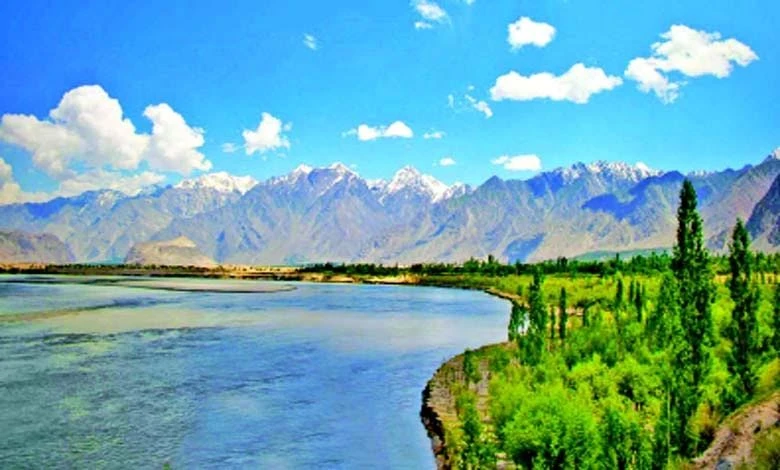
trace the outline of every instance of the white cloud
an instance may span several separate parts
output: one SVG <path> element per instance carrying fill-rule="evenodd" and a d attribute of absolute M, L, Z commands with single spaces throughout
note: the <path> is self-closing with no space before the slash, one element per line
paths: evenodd
<path fill-rule="evenodd" d="M 283 124 L 281 120 L 265 112 L 262 115 L 261 120 L 256 130 L 244 130 L 242 134 L 245 142 L 245 151 L 248 156 L 258 152 L 262 154 L 273 150 L 290 148 L 290 141 L 284 132 L 291 130 L 291 123 Z"/>
<path fill-rule="evenodd" d="M 6 162 L 1 156 L 0 158 L 0 204 L 7 204 L 21 202 L 22 196 L 22 191 L 20 187 L 13 177 L 13 173 L 11 165 Z"/>
<path fill-rule="evenodd" d="M 183 117 L 165 103 L 147 107 L 143 114 L 153 123 L 152 135 L 137 133 L 134 124 L 124 116 L 119 101 L 111 97 L 99 85 L 87 85 L 75 88 L 64 94 L 58 106 L 50 111 L 48 120 L 40 120 L 32 115 L 4 114 L 0 123 L 0 140 L 22 148 L 30 153 L 35 167 L 60 182 L 77 180 L 81 173 L 99 170 L 128 171 L 136 170 L 142 161 L 146 161 L 151 169 L 189 174 L 192 170 L 208 170 L 212 165 L 197 149 L 203 145 L 203 130 L 188 126 Z"/>
<path fill-rule="evenodd" d="M 314 35 L 310 34 L 304 34 L 303 39 L 303 43 L 305 46 L 311 50 L 315 51 L 319 49 L 319 46 L 317 38 Z"/>
<path fill-rule="evenodd" d="M 669 78 L 669 74 L 675 72 L 687 77 L 695 77 L 710 75 L 720 78 L 728 77 L 731 73 L 735 63 L 743 67 L 758 59 L 756 53 L 748 46 L 733 38 L 722 40 L 719 32 L 710 33 L 696 30 L 684 25 L 674 25 L 660 37 L 665 40 L 651 45 L 652 55 L 646 58 L 639 57 L 630 61 L 624 73 L 626 77 L 637 82 L 638 89 L 646 93 L 653 91 L 664 103 L 671 103 L 677 99 L 681 86 L 685 85 L 685 81 L 675 81 Z"/>
<path fill-rule="evenodd" d="M 529 45 L 533 45 L 537 47 L 543 47 L 550 43 L 555 36 L 556 30 L 552 25 L 541 22 L 536 22 L 527 17 L 522 17 L 515 22 L 510 24 L 509 23 L 507 40 L 510 45 L 512 50 L 518 50 L 524 46 Z"/>
<path fill-rule="evenodd" d="M 77 87 L 65 93 L 58 106 L 49 112 L 50 120 L 40 120 L 30 115 L 4 114 L 0 126 L 0 139 L 31 152 L 35 166 L 54 178 L 60 179 L 72 176 L 71 165 L 77 163 L 91 167 L 107 166 L 119 169 L 135 169 L 140 162 L 148 141 L 148 136 L 136 134 L 134 125 L 129 119 L 125 119 L 119 102 L 108 95 L 99 85 Z"/>
<path fill-rule="evenodd" d="M 470 95 L 466 94 L 465 98 L 468 102 L 472 108 L 484 114 L 486 119 L 493 117 L 493 112 L 488 103 L 483 100 L 478 100 Z"/>
<path fill-rule="evenodd" d="M 239 150 L 240 147 L 236 144 L 234 143 L 229 142 L 221 144 L 221 149 L 223 153 L 234 153 Z"/>
<path fill-rule="evenodd" d="M 432 130 L 432 131 L 424 133 L 423 138 L 427 140 L 430 139 L 436 139 L 434 140 L 442 139 L 446 134 L 446 133 L 442 131 Z"/>
<path fill-rule="evenodd" d="M 0 205 L 7 204 L 30 202 L 38 202 L 47 200 L 53 197 L 48 194 L 40 192 L 31 193 L 23 191 L 18 182 L 14 180 L 12 166 L 0 156 Z"/>
<path fill-rule="evenodd" d="M 441 159 L 440 159 L 438 163 L 439 165 L 443 167 L 452 166 L 456 165 L 456 161 L 451 157 L 445 157 Z"/>
<path fill-rule="evenodd" d="M 493 101 L 510 100 L 526 101 L 536 99 L 550 99 L 556 101 L 570 101 L 580 104 L 587 103 L 592 95 L 612 89 L 622 84 L 622 78 L 607 75 L 602 68 L 588 67 L 581 63 L 577 63 L 562 75 L 556 76 L 548 72 L 538 73 L 528 76 L 524 76 L 512 70 L 508 73 L 497 78 L 495 85 L 490 90 Z"/>
<path fill-rule="evenodd" d="M 6 162 L 1 156 L 0 159 L 0 183 L 12 180 L 13 174 L 11 165 Z"/>
<path fill-rule="evenodd" d="M 449 19 L 447 12 L 434 1 L 426 0 L 413 0 L 412 5 L 423 21 L 418 21 L 414 24 L 416 29 L 428 29 L 432 28 L 434 24 L 447 22 Z"/>
<path fill-rule="evenodd" d="M 465 3 L 468 5 L 472 5 L 477 1 L 475 0 L 465 0 Z"/>
<path fill-rule="evenodd" d="M 490 161 L 494 165 L 501 165 L 505 170 L 512 171 L 537 171 L 541 169 L 541 160 L 537 155 L 531 154 L 524 155 L 520 155 L 512 156 L 504 155 Z"/>
<path fill-rule="evenodd" d="M 382 138 L 412 138 L 414 134 L 411 128 L 402 121 L 396 121 L 388 126 L 379 126 L 375 127 L 364 124 L 360 125 L 356 128 L 343 133 L 343 136 L 357 136 L 358 140 L 363 141 L 370 141 Z"/>
<path fill-rule="evenodd" d="M 447 98 L 448 102 L 448 107 L 458 112 L 465 110 L 474 110 L 482 113 L 487 120 L 493 116 L 493 112 L 489 105 L 486 101 L 478 99 L 467 93 L 463 97 L 463 99 L 455 98 L 454 94 L 449 94 Z M 474 87 L 470 84 L 467 90 L 473 91 Z"/>
<path fill-rule="evenodd" d="M 194 170 L 209 171 L 213 165 L 197 149 L 204 145 L 203 129 L 189 127 L 183 117 L 172 109 L 167 103 L 149 106 L 144 111 L 143 115 L 152 121 L 153 125 L 151 137 L 145 155 L 151 168 L 164 171 L 172 171 L 184 175 L 188 175 Z"/>

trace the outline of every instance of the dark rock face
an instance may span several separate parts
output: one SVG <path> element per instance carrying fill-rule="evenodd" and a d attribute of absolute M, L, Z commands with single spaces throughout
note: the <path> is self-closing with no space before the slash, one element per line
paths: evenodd
<path fill-rule="evenodd" d="M 764 197 L 757 203 L 747 224 L 748 230 L 755 241 L 758 248 L 768 248 L 780 246 L 780 176 L 778 176 Z"/>

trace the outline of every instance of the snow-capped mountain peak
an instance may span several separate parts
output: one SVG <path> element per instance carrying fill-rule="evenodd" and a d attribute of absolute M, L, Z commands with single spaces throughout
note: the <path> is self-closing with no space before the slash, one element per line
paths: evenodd
<path fill-rule="evenodd" d="M 216 191 L 226 193 L 237 192 L 244 194 L 254 187 L 259 182 L 250 176 L 235 176 L 225 172 L 216 172 L 202 175 L 196 178 L 183 180 L 174 186 L 177 188 L 188 189 L 211 189 Z"/>
<path fill-rule="evenodd" d="M 292 173 L 294 175 L 308 175 L 313 169 L 314 168 L 310 166 L 305 164 L 301 164 L 295 168 Z"/>
<path fill-rule="evenodd" d="M 446 185 L 432 176 L 420 173 L 418 170 L 410 166 L 406 166 L 397 171 L 393 178 L 384 188 L 385 197 L 403 190 L 409 190 L 426 195 L 435 203 L 445 198 L 450 188 Z"/>
<path fill-rule="evenodd" d="M 449 187 L 442 198 L 444 200 L 453 198 L 461 196 L 468 194 L 472 191 L 472 187 L 466 184 L 460 182 L 456 182 Z"/>
<path fill-rule="evenodd" d="M 335 171 L 340 174 L 349 174 L 356 175 L 356 173 L 346 165 L 340 162 L 335 162 L 328 167 L 329 170 L 331 170 Z"/>
<path fill-rule="evenodd" d="M 571 181 L 586 175 L 597 175 L 633 181 L 639 181 L 648 177 L 662 175 L 661 171 L 653 169 L 641 162 L 632 165 L 625 162 L 610 162 L 602 160 L 587 164 L 581 163 L 576 163 L 569 167 L 559 168 L 552 172 L 561 175 L 567 181 Z"/>
<path fill-rule="evenodd" d="M 286 175 L 271 178 L 269 181 L 270 184 L 280 184 L 293 183 L 297 182 L 300 178 L 308 176 L 315 168 L 305 164 L 300 164 L 291 172 Z"/>

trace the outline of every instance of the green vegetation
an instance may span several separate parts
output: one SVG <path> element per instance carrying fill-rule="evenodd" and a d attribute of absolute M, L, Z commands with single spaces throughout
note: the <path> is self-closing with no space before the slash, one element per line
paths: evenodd
<path fill-rule="evenodd" d="M 759 293 L 751 277 L 751 261 L 752 255 L 749 249 L 750 239 L 742 220 L 738 220 L 733 232 L 730 248 L 730 254 L 731 276 L 728 282 L 731 298 L 734 303 L 731 321 L 724 335 L 731 341 L 732 349 L 728 357 L 728 369 L 735 383 L 730 388 L 735 395 L 732 399 L 735 407 L 744 402 L 754 391 L 756 379 L 754 372 L 758 354 L 757 333 L 757 310 L 759 298 Z"/>
<path fill-rule="evenodd" d="M 513 300 L 508 331 L 509 342 L 468 352 L 463 362 L 467 381 L 451 383 L 451 392 L 457 402 L 458 420 L 447 444 L 450 464 L 460 468 L 488 468 L 511 461 L 520 468 L 597 468 L 646 469 L 676 467 L 707 449 L 723 419 L 738 408 L 763 399 L 780 389 L 780 290 L 775 257 L 751 253 L 749 238 L 742 222 L 737 220 L 727 257 L 712 257 L 705 247 L 694 188 L 686 181 L 681 192 L 677 238 L 671 257 L 652 254 L 653 262 L 613 259 L 596 268 L 588 262 L 558 260 L 529 269 L 522 264 L 511 267 L 475 262 L 476 272 L 460 276 L 451 273 L 432 275 L 424 283 L 456 282 L 467 287 L 494 288 Z M 757 441 L 756 464 L 772 467 L 777 457 L 776 431 Z M 480 364 L 484 373 L 473 372 Z"/>

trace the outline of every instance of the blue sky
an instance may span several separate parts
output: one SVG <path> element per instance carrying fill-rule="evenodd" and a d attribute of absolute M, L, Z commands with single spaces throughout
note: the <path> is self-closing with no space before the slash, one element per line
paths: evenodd
<path fill-rule="evenodd" d="M 602 159 L 644 163 L 659 169 L 718 169 L 758 162 L 780 144 L 780 69 L 775 20 L 780 14 L 778 3 L 720 1 L 650 2 L 569 1 L 468 0 L 353 1 L 217 2 L 48 2 L 11 0 L 0 5 L 2 87 L 0 91 L 0 184 L 5 184 L 6 198 L 30 199 L 100 186 L 131 187 L 147 182 L 171 182 L 206 171 L 224 171 L 263 179 L 289 171 L 300 164 L 325 165 L 342 160 L 367 178 L 387 178 L 408 163 L 444 181 L 478 184 L 495 173 L 504 178 L 528 178 L 536 170 Z M 317 49 L 307 48 L 305 35 L 312 35 Z M 423 138 L 437 130 L 445 134 L 441 139 Z M 119 116 L 105 103 L 117 99 Z M 455 161 L 453 166 L 438 165 L 445 156 Z M 234 143 L 234 152 L 223 152 L 224 143 Z M 499 80 L 514 71 L 519 80 Z M 664 42 L 654 56 L 650 46 Z M 258 129 L 265 112 L 269 119 Z"/>

